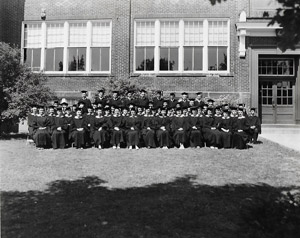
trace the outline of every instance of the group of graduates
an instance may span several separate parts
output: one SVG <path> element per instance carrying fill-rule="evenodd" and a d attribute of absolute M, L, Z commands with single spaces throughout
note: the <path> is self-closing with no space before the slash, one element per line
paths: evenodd
<path fill-rule="evenodd" d="M 114 91 L 111 98 L 106 97 L 103 90 L 99 90 L 99 94 L 92 103 L 87 97 L 87 91 L 82 91 L 82 98 L 70 108 L 66 102 L 59 104 L 57 100 L 46 111 L 44 106 L 32 105 L 31 112 L 28 116 L 29 135 L 34 141 L 37 148 L 46 148 L 61 149 L 72 146 L 82 149 L 93 146 L 100 149 L 111 147 L 115 149 L 122 148 L 137 149 L 141 147 L 166 149 L 175 147 L 182 149 L 187 147 L 200 148 L 205 146 L 213 149 L 228 148 L 244 149 L 248 148 L 247 143 L 257 143 L 258 136 L 261 132 L 261 124 L 259 119 L 256 115 L 255 108 L 251 108 L 249 116 L 246 112 L 245 105 L 231 106 L 227 104 L 215 106 L 212 99 L 205 101 L 202 97 L 202 92 L 197 93 L 196 99 L 189 99 L 187 93 L 183 92 L 180 99 L 176 99 L 173 92 L 166 101 L 162 96 L 162 92 L 158 91 L 151 102 L 146 96 L 147 92 L 142 90 L 137 98 L 133 98 L 133 92 L 128 92 L 125 98 L 120 98 L 118 92 Z"/>

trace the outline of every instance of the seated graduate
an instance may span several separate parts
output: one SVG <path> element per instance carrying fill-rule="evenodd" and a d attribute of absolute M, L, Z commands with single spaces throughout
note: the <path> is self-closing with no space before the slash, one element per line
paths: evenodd
<path fill-rule="evenodd" d="M 49 119 L 50 123 L 50 134 L 52 134 L 52 126 L 54 125 L 55 121 L 57 106 L 56 109 L 53 105 L 48 107 L 48 112 L 46 113 L 46 117 Z"/>
<path fill-rule="evenodd" d="M 127 146 L 130 149 L 134 148 L 133 147 L 134 145 L 135 149 L 139 149 L 140 135 L 141 125 L 141 121 L 140 117 L 137 117 L 136 113 L 137 112 L 133 109 L 130 110 L 130 115 L 124 118 L 124 125 L 126 138 Z"/>
<path fill-rule="evenodd" d="M 213 132 L 217 129 L 214 125 L 214 121 L 213 112 L 214 109 L 212 107 L 208 107 L 207 109 L 207 113 L 203 118 L 203 124 L 202 129 L 203 137 L 206 143 L 206 146 L 212 148 L 212 149 L 217 148 L 216 141 L 216 134 Z"/>
<path fill-rule="evenodd" d="M 91 142 L 92 136 L 92 127 L 95 116 L 93 110 L 92 106 L 89 106 L 87 109 L 87 113 L 83 114 L 84 119 L 85 118 L 87 126 L 86 135 L 87 142 L 90 146 Z"/>
<path fill-rule="evenodd" d="M 70 107 L 67 107 L 64 115 L 65 116 L 66 124 L 67 122 L 67 127 L 65 136 L 66 146 L 69 146 L 70 145 L 69 141 L 70 129 L 71 131 L 70 127 L 73 120 L 73 117 L 72 112 Z"/>
<path fill-rule="evenodd" d="M 197 114 L 198 112 L 198 107 L 194 106 L 195 107 L 191 107 L 191 114 L 189 117 L 189 132 L 190 146 L 193 148 L 199 148 L 204 146 L 201 129 L 202 131 L 202 126 L 201 122 L 202 122 Z"/>
<path fill-rule="evenodd" d="M 221 133 L 219 129 L 220 123 L 222 119 L 222 115 L 221 106 L 216 106 L 214 110 L 214 122 L 213 127 L 217 128 L 217 130 L 214 130 L 214 132 L 216 135 L 216 147 L 221 148 L 222 148 L 222 144 Z"/>
<path fill-rule="evenodd" d="M 120 149 L 120 144 L 126 141 L 124 139 L 123 127 L 124 121 L 119 108 L 115 108 L 113 114 L 110 118 L 110 123 L 111 129 L 110 127 L 111 133 L 111 137 L 110 142 L 113 147 L 113 149 Z"/>
<path fill-rule="evenodd" d="M 151 107 L 147 106 L 145 110 L 145 113 L 143 117 L 142 118 L 142 135 L 144 143 L 146 148 L 150 149 L 151 148 L 156 148 L 155 137 L 155 131 L 157 128 L 156 121 L 154 117 L 151 113 Z"/>
<path fill-rule="evenodd" d="M 70 126 L 70 132 L 69 139 L 73 141 L 76 148 L 77 149 L 81 148 L 81 149 L 85 148 L 86 144 L 86 138 L 87 124 L 85 119 L 82 115 L 82 110 L 79 108 L 77 108 L 76 111 L 76 116 L 74 116 Z"/>
<path fill-rule="evenodd" d="M 232 125 L 233 129 L 232 144 L 232 148 L 241 149 L 246 149 L 247 147 L 247 143 L 249 142 L 249 138 L 247 132 L 249 129 L 250 128 L 247 120 L 243 115 L 244 113 L 242 108 L 239 108 L 238 112 L 238 116 L 236 120 L 234 120 Z"/>
<path fill-rule="evenodd" d="M 189 123 L 188 121 L 188 117 L 186 117 L 182 114 L 182 110 L 181 108 L 177 108 L 175 117 L 172 118 L 172 122 L 171 126 L 173 133 L 173 138 L 175 146 L 179 147 L 179 149 L 185 149 L 184 144 L 186 144 L 187 140 L 188 140 L 187 135 Z"/>
<path fill-rule="evenodd" d="M 228 109 L 223 109 L 223 117 L 222 117 L 219 125 L 219 129 L 221 134 L 221 139 L 222 147 L 228 149 L 226 148 L 231 148 L 232 140 L 232 121 L 229 115 L 229 113 Z"/>
<path fill-rule="evenodd" d="M 167 116 L 167 112 L 166 108 L 161 108 L 159 116 L 155 117 L 157 126 L 156 135 L 159 147 L 164 149 L 168 149 L 171 145 L 170 136 L 171 123 L 171 119 L 168 117 Z"/>
<path fill-rule="evenodd" d="M 52 141 L 52 145 L 53 149 L 58 149 L 58 148 L 62 149 L 65 148 L 66 144 L 65 138 L 66 138 L 67 129 L 68 129 L 67 121 L 64 115 L 61 107 L 58 107 L 56 111 L 57 114 L 55 118 L 54 119 L 54 125 L 52 125 L 52 135 L 51 137 Z"/>
<path fill-rule="evenodd" d="M 30 109 L 30 113 L 28 114 L 27 119 L 28 130 L 29 134 L 28 134 L 30 139 L 34 139 L 33 138 L 34 131 L 33 124 L 38 113 L 38 109 L 37 105 L 31 105 Z"/>
<path fill-rule="evenodd" d="M 51 124 L 50 120 L 49 120 L 45 114 L 45 111 L 43 106 L 39 106 L 38 110 L 39 112 L 34 121 L 33 124 L 34 133 L 33 138 L 35 142 L 37 148 L 47 148 L 51 146 L 50 128 Z"/>
<path fill-rule="evenodd" d="M 91 127 L 92 138 L 93 138 L 95 145 L 96 148 L 100 149 L 104 148 L 104 145 L 108 143 L 110 138 L 108 129 L 110 128 L 110 121 L 109 117 L 104 117 L 103 114 L 102 108 L 97 108 L 96 111 L 96 115 L 93 121 L 93 123 Z"/>
<path fill-rule="evenodd" d="M 250 111 L 250 115 L 248 115 L 247 119 L 250 127 L 248 133 L 250 138 L 250 143 L 252 143 L 257 144 L 258 134 L 261 134 L 261 123 L 259 117 L 256 115 L 255 114 L 256 108 L 251 108 Z"/>

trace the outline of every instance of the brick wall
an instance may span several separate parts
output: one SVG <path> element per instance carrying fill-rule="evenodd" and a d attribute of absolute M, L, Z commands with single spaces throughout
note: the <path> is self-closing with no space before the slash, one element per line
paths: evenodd
<path fill-rule="evenodd" d="M 24 6 L 25 0 L 0 0 L 0 41 L 3 41 L 7 43 L 14 44 L 20 46 L 21 44 L 21 24 L 24 18 Z"/>
<path fill-rule="evenodd" d="M 216 96 L 226 93 L 231 93 L 240 96 L 242 100 L 250 100 L 249 65 L 248 58 L 242 60 L 238 56 L 238 41 L 235 24 L 238 21 L 240 12 L 249 8 L 247 0 L 228 0 L 219 4 L 212 6 L 208 0 L 108 0 L 85 0 L 84 3 L 80 0 L 26 0 L 25 7 L 25 20 L 40 20 L 40 14 L 42 8 L 46 9 L 47 20 L 70 19 L 100 19 L 107 18 L 112 19 L 112 27 L 113 31 L 112 40 L 112 64 L 111 62 L 112 74 L 109 76 L 116 79 L 122 79 L 133 78 L 153 89 L 160 89 L 166 91 L 173 91 L 177 92 L 186 91 L 202 91 L 212 95 Z M 226 76 L 198 75 L 177 75 L 171 74 L 167 76 L 153 75 L 133 75 L 134 33 L 134 19 L 139 18 L 175 18 L 184 18 L 199 17 L 203 18 L 208 17 L 216 18 L 223 17 L 229 18 L 231 22 L 230 31 L 230 75 Z M 58 92 L 70 92 L 70 94 L 83 88 L 95 92 L 109 77 L 88 76 L 74 77 L 69 76 L 59 77 L 49 77 L 48 86 Z"/>

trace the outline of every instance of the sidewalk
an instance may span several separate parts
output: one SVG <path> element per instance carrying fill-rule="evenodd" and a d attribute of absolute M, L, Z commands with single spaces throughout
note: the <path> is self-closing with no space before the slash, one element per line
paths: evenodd
<path fill-rule="evenodd" d="M 258 136 L 269 140 L 272 141 L 281 145 L 300 152 L 300 125 L 286 125 L 282 124 L 282 125 L 263 124 L 262 127 L 262 134 Z"/>

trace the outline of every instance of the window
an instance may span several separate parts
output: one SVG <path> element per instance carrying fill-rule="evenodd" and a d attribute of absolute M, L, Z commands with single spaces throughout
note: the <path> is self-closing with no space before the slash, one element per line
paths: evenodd
<path fill-rule="evenodd" d="M 96 20 L 94 21 L 80 21 L 72 22 L 64 21 L 58 22 L 24 23 L 23 59 L 23 62 L 36 71 L 42 70 L 48 73 L 52 73 L 56 74 L 63 73 L 110 73 L 111 68 L 110 64 L 111 58 L 111 20 Z"/>
<path fill-rule="evenodd" d="M 145 20 L 135 20 L 135 46 L 134 50 L 135 60 L 135 72 L 143 72 L 164 73 L 168 72 L 181 73 L 185 72 L 190 73 L 229 73 L 229 20 L 186 19 L 172 20 L 160 20 L 149 19 Z"/>
<path fill-rule="evenodd" d="M 292 59 L 276 59 L 260 58 L 259 61 L 259 68 L 258 66 L 259 71 L 259 75 L 264 76 L 294 76 L 294 60 Z"/>
<path fill-rule="evenodd" d="M 136 40 L 135 57 L 135 67 L 136 71 L 153 71 L 154 69 L 154 57 L 155 35 L 155 22 L 153 21 L 140 21 L 136 23 L 136 37 L 135 42 Z"/>
<path fill-rule="evenodd" d="M 63 23 L 50 23 L 46 25 L 48 26 L 47 27 L 46 39 L 47 43 L 46 53 L 45 70 L 48 71 L 63 71 L 63 66 L 64 36 L 64 27 Z"/>
<path fill-rule="evenodd" d="M 37 23 L 39 24 L 33 23 L 35 24 L 25 24 L 24 27 L 24 59 L 24 63 L 28 65 L 33 71 L 39 71 L 41 67 L 41 49 L 42 35 L 41 24 Z"/>
<path fill-rule="evenodd" d="M 87 35 L 87 24 L 85 23 L 71 23 L 69 27 L 69 40 L 68 69 L 70 71 L 85 71 L 86 69 L 86 57 Z"/>
<path fill-rule="evenodd" d="M 160 70 L 163 71 L 177 71 L 178 69 L 178 60 L 179 38 L 179 22 L 177 21 L 165 21 L 161 22 L 161 30 L 160 34 L 161 38 L 160 45 Z"/>
<path fill-rule="evenodd" d="M 110 51 L 111 37 L 111 33 L 110 22 L 94 22 L 92 25 L 92 38 L 91 59 L 91 71 L 109 71 L 110 69 Z"/>

